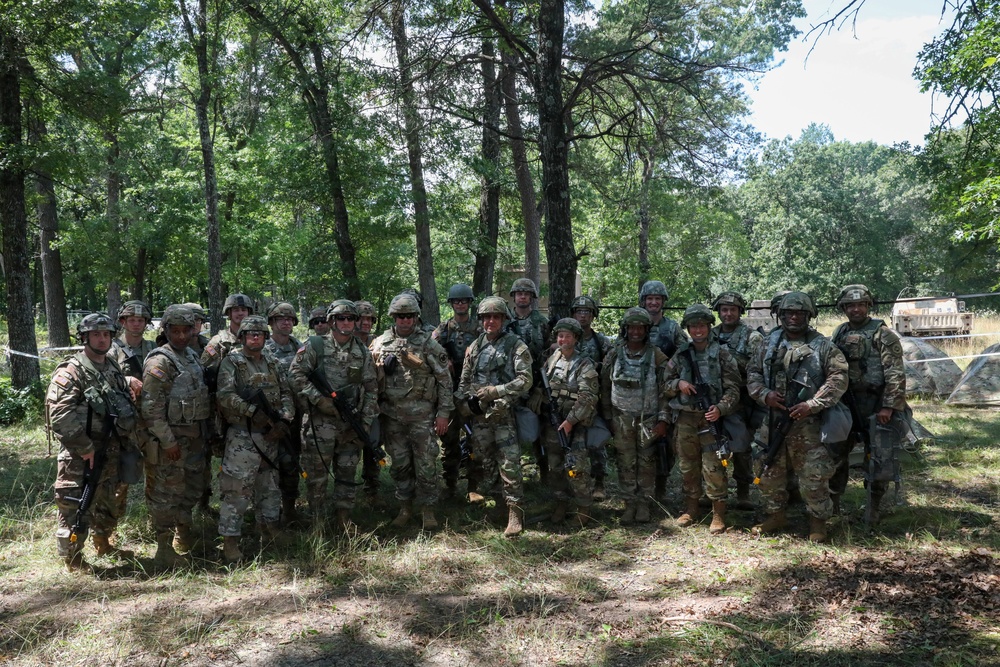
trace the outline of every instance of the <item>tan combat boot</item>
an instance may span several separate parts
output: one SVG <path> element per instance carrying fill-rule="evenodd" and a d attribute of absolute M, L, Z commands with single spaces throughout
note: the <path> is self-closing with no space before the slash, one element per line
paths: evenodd
<path fill-rule="evenodd" d="M 604 485 L 604 479 L 603 476 L 595 479 L 593 493 L 592 491 L 591 497 L 594 502 L 600 502 L 606 499 L 606 493 Z"/>
<path fill-rule="evenodd" d="M 288 544 L 288 534 L 281 529 L 279 521 L 262 524 L 262 532 L 266 541 L 277 548 L 285 548 Z"/>
<path fill-rule="evenodd" d="M 239 562 L 244 557 L 239 547 L 240 536 L 226 536 L 223 540 L 223 555 L 226 562 L 232 564 Z"/>
<path fill-rule="evenodd" d="M 554 511 L 550 518 L 551 523 L 562 523 L 566 518 L 568 507 L 568 503 L 565 501 L 557 501 Z"/>
<path fill-rule="evenodd" d="M 726 528 L 725 516 L 726 514 L 727 506 L 725 501 L 713 501 L 713 519 L 710 525 L 710 534 L 719 534 L 725 532 Z"/>
<path fill-rule="evenodd" d="M 397 528 L 405 527 L 406 525 L 412 517 L 412 501 L 406 500 L 402 502 L 399 512 L 396 517 L 391 523 L 391 525 Z"/>
<path fill-rule="evenodd" d="M 641 500 L 636 504 L 635 517 L 635 521 L 638 523 L 646 523 L 650 521 L 650 509 L 648 500 Z"/>
<path fill-rule="evenodd" d="M 282 498 L 281 517 L 281 522 L 283 526 L 290 526 L 296 524 L 298 521 L 298 517 L 294 498 Z"/>
<path fill-rule="evenodd" d="M 750 483 L 746 481 L 737 481 L 737 496 L 736 509 L 743 511 L 751 511 L 754 509 L 754 505 L 750 498 Z"/>
<path fill-rule="evenodd" d="M 581 527 L 585 527 L 591 519 L 591 509 L 588 505 L 587 507 L 581 506 L 577 506 L 576 513 L 575 515 Z"/>
<path fill-rule="evenodd" d="M 677 520 L 677 525 L 681 527 L 687 527 L 692 525 L 698 521 L 701 515 L 699 503 L 699 498 L 689 498 L 686 498 L 686 510 Z"/>
<path fill-rule="evenodd" d="M 172 543 L 173 549 L 179 553 L 185 553 L 190 551 L 193 547 L 194 541 L 191 530 L 190 524 L 176 524 L 175 532 Z"/>
<path fill-rule="evenodd" d="M 82 552 L 77 552 L 71 557 L 64 559 L 68 572 L 72 573 L 89 574 L 93 574 L 93 568 L 83 557 Z"/>
<path fill-rule="evenodd" d="M 422 506 L 422 530 L 426 531 L 435 530 L 437 529 L 439 525 L 435 515 L 433 506 L 427 505 Z"/>
<path fill-rule="evenodd" d="M 637 511 L 635 502 L 631 501 L 626 501 L 624 511 L 620 519 L 620 525 L 631 525 L 635 523 L 636 511 Z"/>
<path fill-rule="evenodd" d="M 167 569 L 185 565 L 187 564 L 187 560 L 176 552 L 171 544 L 174 537 L 173 531 L 165 531 L 157 535 L 157 549 L 154 556 L 154 566 L 159 569 Z"/>
<path fill-rule="evenodd" d="M 92 540 L 96 551 L 99 556 L 103 556 L 107 555 L 114 556 L 125 559 L 130 559 L 135 557 L 134 551 L 121 549 L 109 543 L 109 538 L 105 535 L 94 535 Z"/>
<path fill-rule="evenodd" d="M 351 519 L 351 509 L 339 508 L 336 513 L 336 520 L 337 524 L 342 531 L 346 533 L 356 529 L 356 526 Z"/>
<path fill-rule="evenodd" d="M 520 534 L 523 530 L 523 510 L 515 505 L 510 505 L 508 515 L 508 523 L 504 533 L 505 537 L 512 537 Z"/>
<path fill-rule="evenodd" d="M 776 533 L 786 528 L 787 524 L 786 512 L 782 510 L 769 516 L 760 524 L 753 527 L 753 532 L 760 534 Z"/>
<path fill-rule="evenodd" d="M 827 531 L 826 520 L 814 517 L 810 517 L 809 541 L 816 543 L 824 543 L 827 539 Z"/>

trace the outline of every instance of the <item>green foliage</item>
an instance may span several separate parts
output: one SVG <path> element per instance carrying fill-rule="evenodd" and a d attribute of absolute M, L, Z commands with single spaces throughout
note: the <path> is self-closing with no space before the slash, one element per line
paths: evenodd
<path fill-rule="evenodd" d="M 43 395 L 44 391 L 40 384 L 20 389 L 12 388 L 10 377 L 1 377 L 0 382 L 0 425 L 8 426 L 22 422 L 36 420 L 43 411 Z"/>

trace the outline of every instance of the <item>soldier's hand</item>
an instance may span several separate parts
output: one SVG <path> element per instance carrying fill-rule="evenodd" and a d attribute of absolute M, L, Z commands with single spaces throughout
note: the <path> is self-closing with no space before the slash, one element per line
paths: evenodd
<path fill-rule="evenodd" d="M 329 416 L 337 416 L 338 414 L 335 403 L 331 397 L 322 396 L 316 405 L 320 413 Z"/>
<path fill-rule="evenodd" d="M 175 445 L 167 449 L 162 452 L 168 461 L 176 461 L 180 460 L 181 456 L 181 450 L 179 445 Z"/>
<path fill-rule="evenodd" d="M 495 386 L 488 386 L 477 389 L 476 394 L 481 402 L 488 403 L 500 398 L 500 394 L 498 388 Z"/>
<path fill-rule="evenodd" d="M 130 396 L 131 396 L 133 402 L 137 402 L 142 388 L 142 381 L 138 378 L 132 377 L 128 378 Z"/>
<path fill-rule="evenodd" d="M 713 405 L 705 414 L 706 421 L 711 422 L 715 422 L 719 420 L 722 416 L 721 411 L 717 405 Z"/>
<path fill-rule="evenodd" d="M 693 395 L 697 392 L 695 385 L 684 380 L 679 380 L 678 387 L 679 391 L 683 394 L 688 396 Z"/>
<path fill-rule="evenodd" d="M 529 409 L 537 414 L 540 412 L 544 399 L 543 392 L 536 388 L 529 397 L 526 404 Z"/>
<path fill-rule="evenodd" d="M 559 430 L 563 431 L 567 436 L 570 436 L 573 429 L 573 425 L 568 420 L 564 420 L 559 426 Z"/>
<path fill-rule="evenodd" d="M 92 469 L 94 464 L 95 456 L 95 452 L 91 452 L 88 454 L 81 455 L 81 457 L 86 464 L 86 469 Z"/>
<path fill-rule="evenodd" d="M 447 433 L 449 421 L 447 417 L 437 417 L 435 420 L 435 431 L 438 436 L 443 436 Z"/>
<path fill-rule="evenodd" d="M 781 393 L 772 390 L 768 392 L 765 398 L 765 405 L 770 408 L 785 410 L 787 409 L 784 403 L 784 397 Z"/>
<path fill-rule="evenodd" d="M 798 420 L 807 417 L 811 414 L 811 410 L 807 403 L 803 402 L 795 405 L 789 411 L 789 416 L 794 420 Z"/>
<path fill-rule="evenodd" d="M 886 425 L 891 421 L 893 414 L 894 410 L 892 408 L 884 407 L 877 412 L 876 421 L 881 425 Z"/>
<path fill-rule="evenodd" d="M 664 421 L 658 421 L 654 426 L 651 432 L 655 439 L 657 439 L 665 437 L 667 432 L 667 423 Z"/>
<path fill-rule="evenodd" d="M 283 422 L 278 422 L 265 434 L 264 439 L 269 442 L 277 442 L 288 438 L 290 434 L 290 428 Z"/>

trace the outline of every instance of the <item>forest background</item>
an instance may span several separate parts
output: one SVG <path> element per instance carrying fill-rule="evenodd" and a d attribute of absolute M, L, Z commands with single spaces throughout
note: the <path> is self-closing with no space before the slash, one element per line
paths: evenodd
<path fill-rule="evenodd" d="M 991 93 L 998 82 L 995 41 L 1000 1 L 944 0 L 942 33 L 920 53 L 913 75 L 947 101 L 922 146 L 839 142 L 824 125 L 812 125 L 798 137 L 766 141 L 747 123 L 751 87 L 799 33 L 793 23 L 804 14 L 799 0 L 458 1 L 220 0 L 0 0 L 0 207 L 5 290 L 0 299 L 12 350 L 35 354 L 37 325 L 46 329 L 50 346 L 69 345 L 73 311 L 110 310 L 131 297 L 149 302 L 157 312 L 172 302 L 206 303 L 218 329 L 224 295 L 236 291 L 310 308 L 339 297 L 370 299 L 381 313 L 400 289 L 414 285 L 424 293 L 424 321 L 436 323 L 449 284 L 467 281 L 479 295 L 505 289 L 515 265 L 538 282 L 543 262 L 549 269 L 543 288 L 555 314 L 564 314 L 580 274 L 584 291 L 604 304 L 629 305 L 645 279 L 663 280 L 675 306 L 706 300 L 728 288 L 758 299 L 794 286 L 828 303 L 845 282 L 864 281 L 883 300 L 903 289 L 988 292 L 998 281 L 996 149 L 1000 123 Z M 10 359 L 14 387 L 38 383 L 38 361 L 17 355 Z M 812 34 L 847 28 L 865 0 L 848 1 Z"/>

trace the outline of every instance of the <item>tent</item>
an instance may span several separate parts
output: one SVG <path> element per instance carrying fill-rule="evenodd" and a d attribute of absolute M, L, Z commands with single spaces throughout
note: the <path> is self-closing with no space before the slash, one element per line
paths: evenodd
<path fill-rule="evenodd" d="M 971 362 L 946 401 L 946 404 L 963 406 L 982 407 L 1000 407 L 1000 356 L 979 356 Z M 1000 344 L 995 344 L 985 349 L 981 354 L 986 355 L 995 354 L 1000 355 Z"/>
<path fill-rule="evenodd" d="M 928 397 L 945 397 L 952 393 L 962 374 L 961 369 L 946 353 L 927 341 L 912 337 L 901 337 L 903 351 L 904 367 L 906 376 L 907 394 Z"/>

